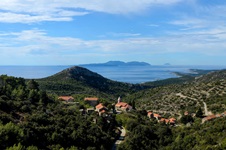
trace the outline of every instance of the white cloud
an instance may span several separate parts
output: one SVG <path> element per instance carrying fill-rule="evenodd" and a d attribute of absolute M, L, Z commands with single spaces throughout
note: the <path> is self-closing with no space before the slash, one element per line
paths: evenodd
<path fill-rule="evenodd" d="M 109 33 L 107 34 L 115 37 L 134 37 L 141 36 L 141 34 L 139 33 L 115 33 L 111 32 L 113 33 Z"/>
<path fill-rule="evenodd" d="M 150 24 L 146 26 L 153 27 L 159 27 L 161 25 L 155 24 Z"/>
<path fill-rule="evenodd" d="M 168 5 L 177 3 L 182 0 L 125 0 L 121 1 L 111 0 L 56 0 L 52 1 L 48 0 L 1 0 L 0 5 L 0 22 L 13 23 L 30 23 L 46 21 L 71 21 L 75 15 L 76 16 L 86 15 L 93 11 L 99 12 L 103 12 L 113 14 L 122 14 L 139 13 L 145 10 L 154 5 Z"/>
<path fill-rule="evenodd" d="M 185 52 L 200 53 L 208 55 L 226 55 L 226 43 L 222 41 L 226 41 L 226 35 L 225 28 L 211 31 L 193 32 L 188 33 L 190 34 L 181 33 L 173 34 L 163 37 L 150 38 L 150 37 L 143 38 L 141 37 L 127 38 L 115 40 L 83 40 L 78 38 L 66 37 L 52 37 L 47 35 L 45 31 L 39 30 L 28 30 L 20 32 L 14 33 L 5 33 L 0 34 L 0 39 L 4 44 L 0 44 L 0 49 L 1 55 L 18 54 L 26 56 L 35 55 L 51 55 L 60 56 L 86 54 L 104 54 L 115 55 L 119 53 L 126 55 L 128 54 L 133 55 L 140 54 L 144 54 L 146 55 L 151 54 L 166 53 Z M 216 53 L 216 51 L 220 52 L 222 53 Z"/>
<path fill-rule="evenodd" d="M 134 58 L 135 61 L 140 57 L 141 61 L 145 56 L 147 60 L 148 56 L 163 55 L 179 53 L 188 53 L 193 55 L 200 54 L 204 56 L 208 55 L 212 57 L 219 57 L 226 56 L 226 42 L 225 44 L 226 38 L 225 28 L 197 32 L 193 31 L 185 34 L 185 32 L 180 32 L 160 37 L 134 37 L 130 38 L 126 37 L 121 39 L 111 40 L 83 40 L 78 38 L 66 37 L 50 37 L 45 31 L 36 29 L 17 32 L 6 33 L 2 32 L 0 35 L 1 42 L 0 47 L 1 64 L 20 64 L 24 65 L 29 64 L 49 65 L 54 64 L 59 64 L 64 65 L 69 64 L 73 64 L 73 62 L 82 63 L 87 63 L 87 58 L 89 58 L 89 62 L 97 62 L 102 60 L 121 58 Z"/>
<path fill-rule="evenodd" d="M 11 23 L 30 23 L 34 22 L 47 21 L 57 21 L 55 18 L 54 20 L 50 18 L 47 16 L 34 16 L 21 14 L 11 13 L 0 13 L 0 22 Z M 67 21 L 70 19 L 68 18 L 63 18 L 65 19 L 60 18 L 61 21 Z"/>

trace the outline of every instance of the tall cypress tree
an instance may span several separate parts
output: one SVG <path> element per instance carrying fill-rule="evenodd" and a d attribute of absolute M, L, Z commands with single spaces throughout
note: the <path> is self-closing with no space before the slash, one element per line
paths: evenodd
<path fill-rule="evenodd" d="M 203 113 L 201 107 L 199 107 L 198 111 L 196 113 L 196 117 L 200 117 L 199 118 L 203 117 Z"/>

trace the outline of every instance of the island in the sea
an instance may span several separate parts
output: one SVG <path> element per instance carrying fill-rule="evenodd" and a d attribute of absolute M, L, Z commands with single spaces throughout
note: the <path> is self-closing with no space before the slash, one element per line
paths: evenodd
<path fill-rule="evenodd" d="M 100 63 L 86 64 L 82 64 L 78 66 L 150 66 L 152 65 L 146 62 L 131 61 L 131 62 L 116 61 L 109 61 L 105 63 Z"/>

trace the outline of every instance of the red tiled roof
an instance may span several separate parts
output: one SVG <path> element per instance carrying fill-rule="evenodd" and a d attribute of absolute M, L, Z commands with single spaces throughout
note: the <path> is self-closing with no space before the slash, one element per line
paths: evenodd
<path fill-rule="evenodd" d="M 149 111 L 148 114 L 149 115 L 153 114 L 153 112 Z"/>
<path fill-rule="evenodd" d="M 115 105 L 117 107 L 126 107 L 128 104 L 124 102 L 120 102 Z"/>
<path fill-rule="evenodd" d="M 165 123 L 169 123 L 171 121 L 169 119 L 165 119 Z"/>
<path fill-rule="evenodd" d="M 154 114 L 154 117 L 157 117 L 159 118 L 162 117 L 158 114 Z"/>
<path fill-rule="evenodd" d="M 175 118 L 171 118 L 168 120 L 173 121 L 175 122 L 177 120 Z"/>
<path fill-rule="evenodd" d="M 176 120 L 175 118 L 171 118 L 170 117 L 169 122 L 174 124 Z"/>
<path fill-rule="evenodd" d="M 71 96 L 61 96 L 57 98 L 60 100 L 62 100 L 67 101 L 71 99 L 73 100 L 75 99 Z"/>
<path fill-rule="evenodd" d="M 174 124 L 176 120 L 175 118 L 165 119 L 166 118 L 162 118 L 161 117 L 160 122 L 165 122 L 166 124 L 170 123 Z"/>
<path fill-rule="evenodd" d="M 165 118 L 161 118 L 160 121 L 160 122 L 164 122 L 165 120 Z"/>
<path fill-rule="evenodd" d="M 161 117 L 160 122 L 165 122 L 166 124 L 169 123 L 169 119 L 162 118 Z"/>
<path fill-rule="evenodd" d="M 93 97 L 87 97 L 83 100 L 88 101 L 98 101 L 100 99 Z"/>
<path fill-rule="evenodd" d="M 107 111 L 103 109 L 101 112 L 101 113 L 105 113 Z"/>
<path fill-rule="evenodd" d="M 98 106 L 97 104 L 96 109 L 100 109 L 104 107 L 102 103 L 98 104 Z"/>

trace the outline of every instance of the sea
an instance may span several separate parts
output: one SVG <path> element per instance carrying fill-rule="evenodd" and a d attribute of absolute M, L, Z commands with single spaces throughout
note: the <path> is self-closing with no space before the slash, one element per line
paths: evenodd
<path fill-rule="evenodd" d="M 134 83 L 142 83 L 152 81 L 160 80 L 170 78 L 174 78 L 179 77 L 174 72 L 188 73 L 192 71 L 190 69 L 215 70 L 217 70 L 226 69 L 226 66 L 176 66 L 172 65 L 154 66 L 155 65 L 147 66 L 92 66 L 86 65 L 88 66 L 82 66 L 105 77 L 112 80 L 117 81 L 136 84 Z M 47 77 L 55 74 L 67 68 L 73 67 L 71 66 L 0 66 L 0 75 L 4 74 L 5 75 L 18 77 L 22 77 L 26 79 L 38 79 Z"/>

